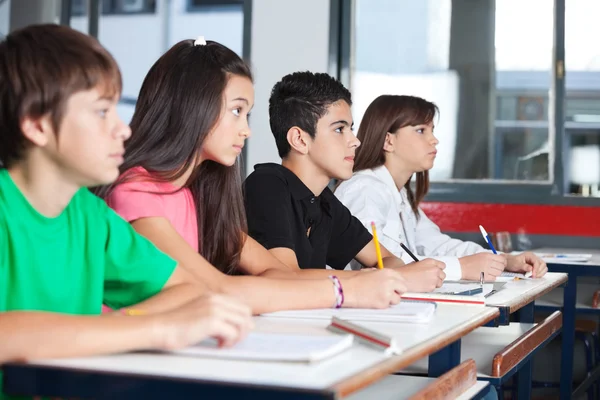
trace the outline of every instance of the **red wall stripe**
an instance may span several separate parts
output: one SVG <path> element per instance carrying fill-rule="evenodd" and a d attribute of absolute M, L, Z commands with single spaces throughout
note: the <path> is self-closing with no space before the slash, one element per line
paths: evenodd
<path fill-rule="evenodd" d="M 600 237 L 600 207 L 588 207 L 544 205 L 495 204 L 473 203 L 453 203 L 425 202 L 420 206 L 432 221 L 439 225 L 442 231 L 453 232 L 479 232 L 478 227 L 481 223 L 488 232 L 507 231 L 511 233 L 522 233 L 548 235 L 581 236 L 595 236 Z"/>

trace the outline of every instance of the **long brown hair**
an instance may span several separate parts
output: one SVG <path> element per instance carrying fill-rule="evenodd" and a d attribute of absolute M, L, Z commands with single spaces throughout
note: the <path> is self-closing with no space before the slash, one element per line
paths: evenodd
<path fill-rule="evenodd" d="M 140 165 L 159 182 L 170 182 L 179 178 L 194 165 L 198 153 L 207 137 L 218 122 L 224 102 L 223 94 L 230 76 L 241 76 L 252 80 L 252 74 L 247 64 L 231 50 L 217 42 L 207 41 L 206 45 L 194 45 L 193 40 L 185 40 L 176 44 L 153 65 L 143 82 L 131 124 L 132 136 L 125 144 L 125 161 L 120 168 L 121 176 L 111 187 L 101 189 L 98 194 L 105 199 L 110 195 L 111 188 L 128 180 L 129 174 L 122 173 Z M 196 167 L 184 186 L 190 188 L 196 204 L 199 242 L 198 251 L 212 264 L 225 273 L 236 273 L 247 230 L 247 225 L 241 189 L 241 173 L 238 159 L 233 167 L 225 166 L 213 161 L 206 160 Z"/>
<path fill-rule="evenodd" d="M 394 133 L 405 126 L 413 126 L 430 123 L 439 113 L 439 109 L 435 104 L 418 97 L 399 95 L 381 95 L 369 105 L 361 121 L 357 136 L 362 145 L 356 149 L 354 172 L 379 167 L 385 163 L 385 153 L 383 149 L 387 133 Z M 411 187 L 412 176 L 404 186 L 406 190 L 411 207 L 415 215 L 419 218 L 418 206 L 429 190 L 429 176 L 428 171 L 416 172 L 416 189 L 414 193 Z"/>

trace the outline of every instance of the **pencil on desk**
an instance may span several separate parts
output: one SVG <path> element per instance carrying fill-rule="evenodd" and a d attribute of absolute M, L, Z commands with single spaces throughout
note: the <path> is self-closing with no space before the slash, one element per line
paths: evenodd
<path fill-rule="evenodd" d="M 376 250 L 377 260 L 377 264 L 379 269 L 383 269 L 383 263 L 381 253 L 380 245 L 378 239 L 375 222 L 371 222 L 372 232 Z"/>

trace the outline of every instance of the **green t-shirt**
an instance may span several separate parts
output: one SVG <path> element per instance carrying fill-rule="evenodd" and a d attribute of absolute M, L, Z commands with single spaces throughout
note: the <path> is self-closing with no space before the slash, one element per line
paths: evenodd
<path fill-rule="evenodd" d="M 0 312 L 16 310 L 33 310 L 85 315 L 101 314 L 102 302 L 114 308 L 126 307 L 142 301 L 158 293 L 172 274 L 176 263 L 147 240 L 135 232 L 131 226 L 108 207 L 103 200 L 95 196 L 86 188 L 80 189 L 58 217 L 48 218 L 37 212 L 30 204 L 15 184 L 6 169 L 0 169 Z M 0 373 L 0 399 L 2 382 Z"/>

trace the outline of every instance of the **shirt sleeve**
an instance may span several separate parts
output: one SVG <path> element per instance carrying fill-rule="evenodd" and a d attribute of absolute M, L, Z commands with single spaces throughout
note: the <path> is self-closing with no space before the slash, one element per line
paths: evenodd
<path fill-rule="evenodd" d="M 113 190 L 107 199 L 107 204 L 126 221 L 131 222 L 144 217 L 166 217 L 165 212 L 165 207 L 161 195 L 157 193 L 158 189 L 154 183 L 146 181 L 140 181 L 138 182 L 128 182 L 120 184 Z"/>
<path fill-rule="evenodd" d="M 140 302 L 155 295 L 161 291 L 176 267 L 176 262 L 158 249 L 149 241 L 134 230 L 129 223 L 120 217 L 113 211 L 106 208 L 106 219 L 108 235 L 105 248 L 105 270 L 104 303 L 113 308 L 126 307 Z"/>
<path fill-rule="evenodd" d="M 294 217 L 291 202 L 291 196 L 287 183 L 281 178 L 275 175 L 254 172 L 244 181 L 244 197 L 248 226 L 249 235 L 267 249 L 282 247 L 295 251 L 294 241 L 291 222 Z"/>
<path fill-rule="evenodd" d="M 372 236 L 369 232 L 357 218 L 353 216 L 349 210 L 331 193 L 329 200 L 333 218 L 333 222 L 332 235 L 327 255 L 327 265 L 335 269 L 344 269 L 349 262 L 372 240 Z"/>
<path fill-rule="evenodd" d="M 463 241 L 458 239 L 454 239 L 449 236 L 442 233 L 437 225 L 427 217 L 423 211 L 419 208 L 419 219 L 417 223 L 416 238 L 416 245 L 420 254 L 426 254 L 432 256 L 452 256 L 459 257 L 471 255 L 482 252 L 487 252 L 484 248 L 476 243 L 468 241 Z"/>

